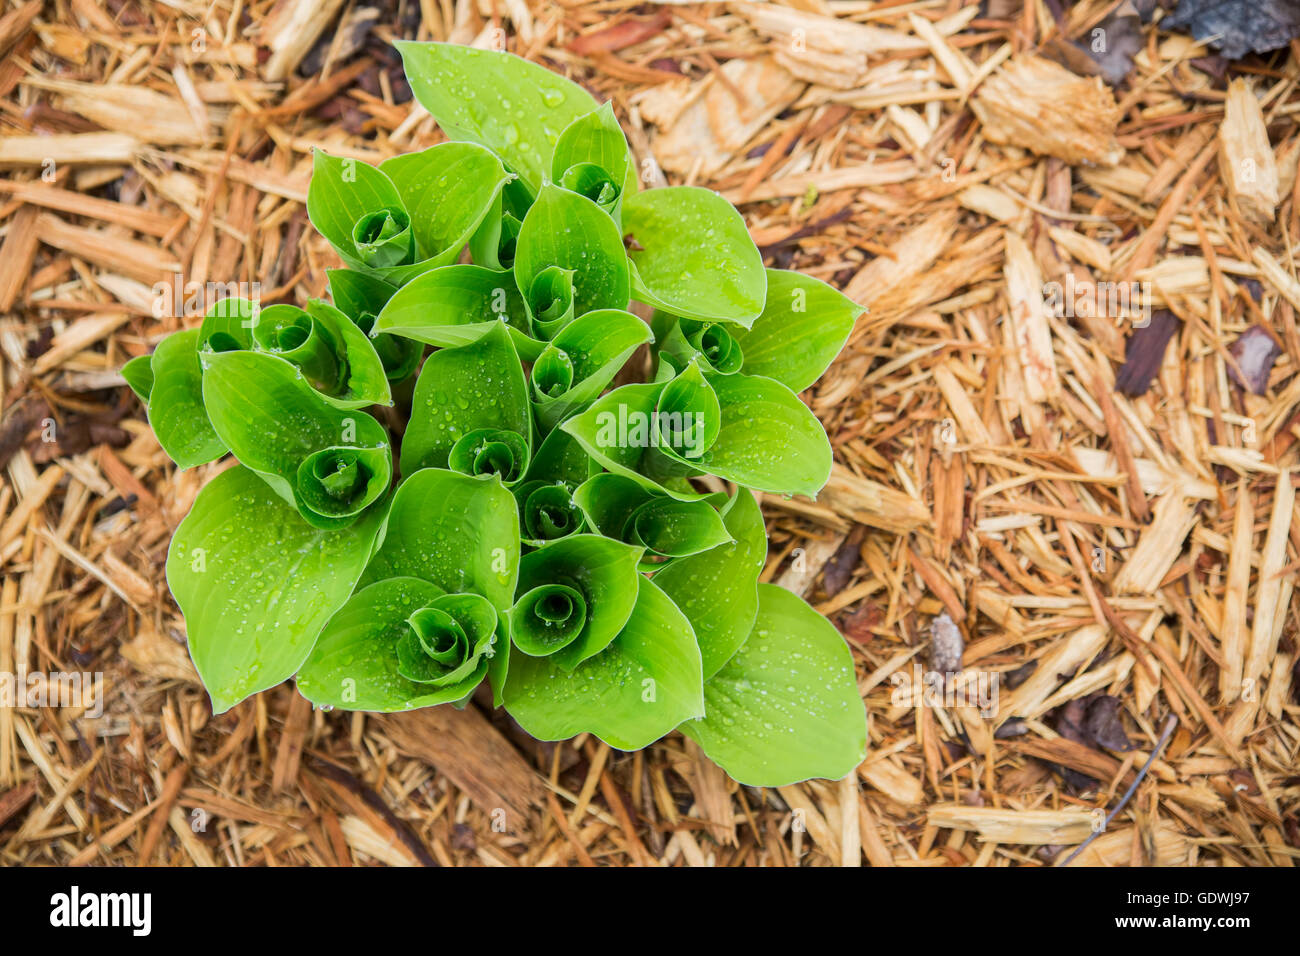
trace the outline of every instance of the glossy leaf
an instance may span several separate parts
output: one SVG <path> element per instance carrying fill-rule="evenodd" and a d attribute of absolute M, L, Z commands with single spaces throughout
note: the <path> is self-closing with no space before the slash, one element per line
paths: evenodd
<path fill-rule="evenodd" d="M 705 684 L 705 717 L 682 724 L 681 731 L 698 742 L 708 756 L 738 782 L 753 786 L 781 786 L 813 778 L 839 779 L 854 771 L 866 756 L 866 712 L 856 682 L 852 656 L 842 637 L 830 623 L 798 597 L 773 585 L 759 584 L 759 610 L 753 633 L 732 659 Z"/>
<path fill-rule="evenodd" d="M 248 696 L 281 683 L 301 667 L 324 624 L 347 599 L 369 557 L 384 514 L 383 507 L 374 508 L 343 530 L 325 531 L 311 527 L 251 470 L 237 466 L 220 474 L 201 490 L 190 512 L 177 529 L 170 545 L 166 566 L 167 583 L 185 617 L 191 656 L 212 700 L 213 712 L 220 714 Z"/>
<path fill-rule="evenodd" d="M 152 355 L 142 355 L 131 359 L 122 366 L 120 373 L 136 396 L 147 405 L 153 384 Z"/>
<path fill-rule="evenodd" d="M 767 274 L 767 293 L 763 312 L 747 332 L 737 331 L 736 340 L 743 355 L 743 370 L 746 374 L 764 376 L 780 382 L 797 393 L 816 382 L 845 344 L 863 308 L 824 282 L 796 272 L 768 269 Z"/>
<path fill-rule="evenodd" d="M 764 521 L 756 501 L 748 490 L 741 487 L 721 510 L 724 526 L 734 541 L 673 562 L 655 574 L 654 579 L 690 620 L 700 647 L 705 678 L 712 677 L 744 643 L 752 630 L 758 606 L 757 583 L 767 557 L 767 542 Z"/>
<path fill-rule="evenodd" d="M 590 732 L 616 749 L 634 750 L 648 745 L 666 734 L 682 720 L 704 713 L 699 655 L 688 620 L 651 580 L 638 576 L 635 607 L 615 639 L 604 650 L 570 670 L 563 668 L 555 655 L 536 658 L 513 652 L 504 694 L 505 708 L 530 735 L 542 740 L 559 740 Z"/>
<path fill-rule="evenodd" d="M 202 372 L 197 347 L 199 332 L 194 330 L 173 333 L 158 344 L 150 360 L 151 385 L 148 402 L 148 418 L 155 435 L 168 456 L 183 470 L 215 460 L 225 454 L 227 447 L 214 429 L 204 408 L 202 390 Z"/>
<path fill-rule="evenodd" d="M 567 671 L 606 648 L 626 622 L 636 600 L 637 564 L 643 549 L 595 535 L 583 534 L 563 538 L 521 557 L 517 592 L 520 598 L 510 615 L 512 640 L 537 649 L 547 643 L 544 636 L 548 631 L 565 632 L 572 627 L 574 632 L 553 650 L 558 665 Z M 553 615 L 560 603 L 555 598 L 555 585 L 572 590 L 581 596 L 581 605 L 570 599 L 567 615 L 558 621 Z M 548 588 L 547 593 L 528 597 L 537 588 Z"/>
<path fill-rule="evenodd" d="M 759 253 L 740 214 L 722 197 L 706 188 L 678 186 L 648 190 L 624 199 L 622 217 L 623 232 L 636 241 L 630 252 L 634 295 L 638 300 L 680 316 L 703 320 L 726 321 L 747 327 L 762 313 L 766 290 L 766 276 Z"/>
<path fill-rule="evenodd" d="M 592 112 L 577 118 L 564 129 L 557 142 L 551 161 L 551 180 L 594 201 L 618 220 L 623 194 L 635 194 L 638 186 L 636 165 L 609 101 Z M 606 190 L 601 190 L 600 183 L 608 185 Z"/>
<path fill-rule="evenodd" d="M 620 232 L 611 218 L 589 199 L 555 185 L 545 185 L 524 218 L 516 247 L 515 274 L 519 289 L 527 300 L 535 279 L 550 266 L 573 272 L 575 317 L 598 309 L 626 309 L 630 298 L 629 267 Z"/>
<path fill-rule="evenodd" d="M 474 478 L 441 469 L 423 469 L 406 477 L 393 496 L 385 538 L 362 577 L 362 585 L 392 577 L 416 577 L 434 584 L 451 593 L 474 593 L 482 595 L 502 614 L 513 605 L 520 555 L 518 516 L 514 499 L 497 478 Z"/>
<path fill-rule="evenodd" d="M 391 297 L 375 320 L 371 334 L 391 334 L 442 348 L 450 348 L 475 342 L 494 325 L 507 324 L 521 358 L 529 362 L 540 353 L 543 343 L 530 338 L 528 317 L 522 298 L 509 274 L 470 264 L 456 264 L 431 270 L 406 284 Z"/>
<path fill-rule="evenodd" d="M 706 551 L 732 540 L 718 512 L 708 500 L 680 501 L 671 497 L 654 495 L 636 482 L 621 475 L 606 473 L 594 476 L 577 489 L 573 498 L 592 527 L 602 535 L 645 548 L 648 557 L 677 558 Z M 642 563 L 642 570 L 656 569 L 662 565 Z"/>
<path fill-rule="evenodd" d="M 479 143 L 500 156 L 511 170 L 520 175 L 532 196 L 537 194 L 550 167 L 551 156 L 561 132 L 575 119 L 592 111 L 597 103 L 582 88 L 547 69 L 507 53 L 449 44 L 397 41 L 408 81 L 416 99 L 431 113 L 449 139 Z"/>
<path fill-rule="evenodd" d="M 293 365 L 273 355 L 256 352 L 210 353 L 204 357 L 203 398 L 215 432 L 245 466 L 262 476 L 276 493 L 295 506 L 306 521 L 319 528 L 336 528 L 349 524 L 364 510 L 387 492 L 391 475 L 391 452 L 385 430 L 371 417 L 361 412 L 338 409 L 324 401 Z"/>
<path fill-rule="evenodd" d="M 410 422 L 402 440 L 401 469 L 405 475 L 425 467 L 446 468 L 456 443 L 470 433 L 486 429 L 515 433 L 529 450 L 532 444 L 528 391 L 520 363 L 505 326 L 499 322 L 473 343 L 435 352 L 425 362 L 415 385 Z M 518 462 L 520 478 L 528 461 Z"/>

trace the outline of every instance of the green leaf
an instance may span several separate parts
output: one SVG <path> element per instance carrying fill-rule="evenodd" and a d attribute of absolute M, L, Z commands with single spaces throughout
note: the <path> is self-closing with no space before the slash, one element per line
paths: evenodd
<path fill-rule="evenodd" d="M 863 308 L 824 282 L 796 272 L 768 269 L 767 274 L 767 294 L 763 312 L 748 332 L 737 333 L 736 339 L 743 352 L 743 373 L 771 378 L 780 382 L 796 393 L 808 388 L 821 376 L 842 348 Z"/>
<path fill-rule="evenodd" d="M 573 272 L 575 317 L 599 309 L 626 309 L 630 300 L 629 266 L 619 229 L 610 217 L 588 198 L 547 183 L 523 220 L 516 247 L 515 274 L 520 291 L 530 300 L 533 281 L 550 266 Z"/>
<path fill-rule="evenodd" d="M 705 684 L 705 717 L 682 724 L 681 731 L 699 743 L 706 755 L 740 783 L 753 786 L 781 786 L 813 778 L 840 779 L 853 771 L 866 756 L 866 711 L 856 683 L 852 656 L 842 637 L 830 623 L 798 597 L 773 585 L 759 584 L 759 611 L 753 634 L 729 662 Z"/>
<path fill-rule="evenodd" d="M 708 500 L 680 501 L 670 497 L 653 495 L 632 479 L 619 475 L 607 473 L 594 476 L 577 489 L 573 497 L 592 527 L 604 536 L 645 548 L 649 555 L 661 558 L 677 558 L 705 551 L 732 540 L 718 512 Z M 642 570 L 655 570 L 663 564 L 642 562 Z"/>
<path fill-rule="evenodd" d="M 468 433 L 484 429 L 515 432 L 527 448 L 532 448 L 531 419 L 526 380 L 506 327 L 499 322 L 473 343 L 435 352 L 425 362 L 415 386 L 411 418 L 402 441 L 401 470 L 406 475 L 424 467 L 446 468 L 454 446 Z M 520 464 L 520 471 L 527 469 L 527 461 Z"/>
<path fill-rule="evenodd" d="M 198 349 L 201 357 L 241 351 L 258 351 L 272 354 L 294 365 L 327 402 L 341 409 L 357 409 L 376 404 L 391 405 L 393 400 L 382 361 L 368 336 L 343 312 L 323 301 L 311 300 L 305 310 L 289 304 L 277 304 L 261 308 L 257 302 L 227 297 L 212 306 L 200 327 Z"/>
<path fill-rule="evenodd" d="M 534 657 L 513 653 L 503 698 L 507 710 L 529 734 L 540 740 L 558 740 L 589 732 L 620 750 L 638 750 L 663 736 L 684 720 L 704 714 L 699 656 L 688 620 L 651 580 L 639 576 L 634 610 L 610 646 L 570 671 L 561 666 L 557 655 Z"/>
<path fill-rule="evenodd" d="M 388 176 L 377 168 L 360 160 L 329 155 L 322 150 L 316 150 L 313 157 L 313 171 L 309 186 L 307 208 L 310 221 L 351 267 L 372 271 L 372 267 L 357 246 L 354 231 L 359 223 L 380 212 L 394 210 L 406 213 L 400 194 Z M 408 262 L 414 262 L 414 243 L 408 247 Z M 406 229 L 409 235 L 409 216 Z"/>
<path fill-rule="evenodd" d="M 507 53 L 477 49 L 452 44 L 397 41 L 409 84 L 416 99 L 431 113 L 449 139 L 479 143 L 496 153 L 525 183 L 531 196 L 537 194 L 550 167 L 551 156 L 560 134 L 573 120 L 590 112 L 597 104 L 581 87 L 549 70 Z"/>
<path fill-rule="evenodd" d="M 649 326 L 637 316 L 618 310 L 601 310 L 588 313 L 567 325 L 549 342 L 538 358 L 530 373 L 531 394 L 540 427 L 548 431 L 560 422 L 596 399 L 640 345 L 653 339 Z"/>
<path fill-rule="evenodd" d="M 197 349 L 199 334 L 198 329 L 172 333 L 157 346 L 150 360 L 152 382 L 147 409 L 149 422 L 162 448 L 180 468 L 186 469 L 215 460 L 225 454 L 227 446 L 214 430 L 204 406 L 202 391 L 202 370 Z"/>
<path fill-rule="evenodd" d="M 634 195 L 638 189 L 637 170 L 625 137 L 613 112 L 612 103 L 606 102 L 592 112 L 577 118 L 564 129 L 557 142 L 551 161 L 551 180 L 596 202 L 618 222 L 623 194 Z M 604 191 L 597 185 L 602 183 L 609 188 Z"/>
<path fill-rule="evenodd" d="M 475 342 L 495 325 L 508 324 L 519 355 L 527 362 L 535 359 L 545 344 L 528 336 L 529 320 L 522 298 L 509 274 L 470 264 L 455 264 L 434 269 L 409 282 L 394 294 L 375 320 L 372 334 L 388 333 L 442 348 L 450 348 Z"/>
<path fill-rule="evenodd" d="M 668 457 L 658 443 L 659 430 L 654 426 L 657 405 L 666 383 L 628 384 L 611 391 L 594 402 L 586 409 L 561 423 L 559 429 L 573 437 L 596 463 L 609 471 L 631 479 L 650 492 L 670 495 L 680 500 L 693 500 L 705 496 L 694 491 L 683 478 L 679 461 Z"/>
<path fill-rule="evenodd" d="M 371 337 L 371 343 L 390 384 L 403 382 L 415 373 L 422 355 L 420 344 L 414 340 L 387 334 L 371 335 L 377 317 L 397 290 L 391 285 L 365 273 L 346 269 L 328 269 L 326 272 L 335 306 L 354 323 L 363 334 Z"/>
<path fill-rule="evenodd" d="M 691 319 L 679 319 L 661 311 L 656 311 L 651 325 L 659 342 L 656 349 L 661 359 L 669 359 L 672 369 L 684 369 L 694 358 L 705 370 L 722 374 L 731 374 L 741 370 L 744 360 L 743 352 L 733 332 L 737 328 L 723 323 L 709 323 Z"/>
<path fill-rule="evenodd" d="M 436 266 L 453 264 L 478 227 L 497 205 L 501 190 L 510 177 L 497 157 L 481 146 L 471 143 L 440 143 L 418 152 L 397 155 L 381 163 L 379 168 L 395 186 L 411 219 L 420 261 Z"/>
<path fill-rule="evenodd" d="M 721 417 L 717 437 L 699 461 L 699 467 L 706 472 L 760 491 L 782 494 L 803 494 L 813 498 L 828 480 L 832 465 L 832 450 L 820 422 L 793 392 L 780 383 L 757 376 L 739 374 L 706 376 L 718 400 Z"/>
<path fill-rule="evenodd" d="M 487 675 L 493 654 L 506 654 L 509 648 L 495 608 L 477 594 L 448 594 L 435 584 L 413 577 L 393 577 L 361 589 L 330 620 L 297 677 L 298 690 L 314 704 L 362 711 L 397 712 L 464 700 Z"/>
<path fill-rule="evenodd" d="M 120 373 L 134 393 L 142 402 L 147 405 L 153 384 L 152 355 L 141 355 L 127 361 L 120 369 Z"/>
<path fill-rule="evenodd" d="M 758 606 L 757 583 L 765 563 L 767 552 L 766 530 L 761 512 L 752 494 L 740 487 L 721 511 L 725 528 L 734 541 L 673 562 L 654 575 L 654 580 L 688 617 L 695 632 L 702 656 L 705 679 L 712 677 L 740 648 L 752 630 Z"/>
<path fill-rule="evenodd" d="M 520 558 L 519 521 L 514 499 L 497 478 L 474 478 L 441 469 L 424 469 L 409 475 L 399 486 L 391 504 L 386 536 L 362 578 L 362 585 L 392 577 L 415 577 L 430 582 L 451 593 L 474 593 L 482 595 L 502 614 L 513 605 Z"/>
<path fill-rule="evenodd" d="M 307 522 L 319 528 L 341 528 L 386 493 L 391 477 L 391 454 L 386 431 L 371 417 L 359 411 L 340 409 L 326 402 L 293 365 L 268 353 L 242 352 L 208 353 L 204 358 L 203 399 L 215 431 L 245 466 L 262 476 L 285 501 L 292 503 Z"/>
<path fill-rule="evenodd" d="M 642 549 L 595 535 L 583 534 L 562 538 L 523 556 L 520 562 L 517 592 L 520 598 L 510 616 L 512 640 L 535 649 L 545 644 L 544 633 L 551 630 L 566 631 L 578 615 L 577 602 L 571 602 L 570 615 L 560 622 L 538 612 L 554 608 L 543 600 L 552 590 L 529 599 L 529 592 L 558 585 L 576 591 L 582 598 L 582 619 L 576 629 L 553 655 L 561 668 L 569 670 L 603 650 L 614 639 L 632 611 L 636 598 L 637 565 Z"/>
<path fill-rule="evenodd" d="M 523 543 L 537 549 L 548 543 L 586 530 L 586 522 L 583 513 L 573 501 L 574 488 L 570 483 L 561 481 L 530 480 L 512 489 L 519 507 Z"/>
<path fill-rule="evenodd" d="M 469 246 L 473 262 L 493 270 L 508 270 L 513 267 L 516 246 L 521 220 L 511 212 L 502 208 L 503 204 L 499 196 L 497 202 L 470 239 Z"/>
<path fill-rule="evenodd" d="M 721 196 L 705 188 L 680 186 L 648 190 L 623 199 L 623 232 L 632 236 L 636 244 L 631 251 L 633 293 L 638 300 L 680 316 L 702 320 L 725 321 L 748 327 L 763 311 L 766 289 L 766 276 L 759 253 L 740 214 Z"/>
<path fill-rule="evenodd" d="M 212 700 L 214 713 L 222 713 L 248 696 L 274 686 L 291 676 L 307 657 L 323 625 L 347 599 L 370 554 L 385 511 L 375 507 L 345 530 L 325 531 L 310 527 L 252 471 L 238 466 L 219 475 L 201 490 L 190 512 L 177 529 L 170 545 L 166 566 L 167 583 L 185 617 L 191 656 Z"/>

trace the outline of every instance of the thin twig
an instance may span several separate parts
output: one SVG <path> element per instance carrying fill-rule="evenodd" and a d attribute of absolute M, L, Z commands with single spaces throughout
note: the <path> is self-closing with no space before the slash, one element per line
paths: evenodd
<path fill-rule="evenodd" d="M 1160 737 L 1155 747 L 1133 782 L 1117 805 L 1107 816 L 1101 829 L 1094 832 L 1073 851 L 1059 866 L 1067 866 L 1094 840 L 1108 829 L 1113 819 L 1125 806 L 1135 792 L 1156 759 L 1163 750 L 1177 722 L 1176 715 L 1171 714 L 1166 721 Z"/>

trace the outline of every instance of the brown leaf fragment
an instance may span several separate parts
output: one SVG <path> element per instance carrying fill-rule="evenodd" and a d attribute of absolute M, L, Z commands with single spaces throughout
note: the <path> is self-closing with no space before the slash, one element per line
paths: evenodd
<path fill-rule="evenodd" d="M 1124 364 L 1116 375 L 1115 390 L 1130 397 L 1137 397 L 1146 393 L 1153 379 L 1162 365 L 1167 345 L 1181 325 L 1179 319 L 1169 310 L 1154 311 L 1147 325 L 1137 327 L 1127 342 Z"/>
<path fill-rule="evenodd" d="M 1118 697 L 1103 694 L 1094 698 L 1088 703 L 1083 725 L 1084 730 L 1094 745 L 1108 749 L 1124 752 L 1132 749 L 1132 745 L 1123 727 L 1121 718 L 1122 702 Z"/>
<path fill-rule="evenodd" d="M 1281 353 L 1281 348 L 1269 332 L 1261 325 L 1252 325 L 1230 346 L 1230 352 L 1236 361 L 1236 366 L 1229 365 L 1228 371 L 1231 378 L 1243 388 L 1257 395 L 1265 394 L 1274 362 Z"/>
<path fill-rule="evenodd" d="M 865 532 L 864 526 L 857 526 L 827 563 L 823 571 L 823 588 L 827 597 L 833 597 L 845 588 L 861 560 L 860 553 L 860 544 Z"/>

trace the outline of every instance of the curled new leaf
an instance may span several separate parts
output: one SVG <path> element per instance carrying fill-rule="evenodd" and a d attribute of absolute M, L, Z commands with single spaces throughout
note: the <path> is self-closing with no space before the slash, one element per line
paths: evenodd
<path fill-rule="evenodd" d="M 300 693 L 319 706 L 341 706 L 354 710 L 397 712 L 443 703 L 462 702 L 487 677 L 495 655 L 506 653 L 506 637 L 496 609 L 477 594 L 450 594 L 431 582 L 411 577 L 392 577 L 361 589 L 330 620 L 296 678 Z"/>
<path fill-rule="evenodd" d="M 419 152 L 395 156 L 376 167 L 354 159 L 331 156 L 321 151 L 316 151 L 307 204 L 310 219 L 349 266 L 399 286 L 430 269 L 454 263 L 484 219 L 498 207 L 498 196 L 510 177 L 497 157 L 482 147 L 468 143 L 443 143 Z"/>
<path fill-rule="evenodd" d="M 534 286 L 537 279 L 552 268 L 571 272 L 573 318 L 600 309 L 626 309 L 630 298 L 629 266 L 619 229 L 610 217 L 588 198 L 555 185 L 545 185 L 523 220 L 516 248 L 515 273 L 517 285 L 538 320 L 538 304 L 548 304 L 553 308 L 562 299 L 552 294 L 562 289 L 553 277 L 543 290 Z M 562 316 L 556 314 L 541 320 L 553 323 Z M 559 331 L 555 324 L 549 324 L 552 333 Z"/>
<path fill-rule="evenodd" d="M 583 531 L 585 527 L 585 516 L 574 500 L 574 486 L 562 480 L 546 481 L 535 479 L 513 489 L 519 506 L 522 539 L 531 547 L 540 547 L 549 542 Z"/>
<path fill-rule="evenodd" d="M 278 495 L 295 506 L 309 525 L 325 529 L 346 526 L 387 491 L 391 477 L 391 452 L 385 430 L 370 415 L 331 406 L 309 385 L 300 370 L 282 359 L 266 353 L 237 351 L 204 355 L 203 398 L 215 432 L 245 466 L 261 475 Z"/>
<path fill-rule="evenodd" d="M 602 310 L 588 313 L 565 327 L 549 342 L 536 361 L 530 374 L 532 398 L 540 426 L 548 430 L 596 399 L 628 360 L 637 347 L 652 340 L 653 336 L 645 322 L 630 313 L 617 310 Z"/>
<path fill-rule="evenodd" d="M 581 534 L 560 539 L 521 557 L 519 569 L 518 598 L 510 614 L 510 633 L 517 647 L 534 656 L 553 655 L 562 669 L 569 670 L 606 648 L 626 622 L 635 601 L 638 563 L 643 549 L 595 535 Z"/>
<path fill-rule="evenodd" d="M 705 369 L 722 374 L 730 374 L 741 370 L 745 360 L 743 351 L 735 334 L 740 331 L 736 326 L 723 323 L 712 323 L 689 319 L 679 319 L 662 312 L 656 312 L 652 326 L 659 341 L 657 349 L 661 357 L 669 360 L 674 368 L 683 368 L 693 360 L 697 360 Z"/>
<path fill-rule="evenodd" d="M 614 640 L 603 650 L 569 670 L 560 664 L 560 653 L 542 657 L 513 653 L 504 695 L 506 709 L 528 733 L 541 740 L 558 740 L 590 732 L 617 749 L 632 750 L 644 747 L 668 733 L 679 721 L 704 714 L 699 653 L 688 621 L 652 580 L 637 576 L 635 606 Z"/>
<path fill-rule="evenodd" d="M 412 415 L 401 447 L 401 471 L 407 475 L 423 467 L 450 468 L 477 476 L 494 472 L 510 484 L 522 478 L 528 467 L 532 443 L 530 409 L 521 364 L 505 326 L 499 322 L 473 343 L 437 351 L 426 360 L 417 380 L 412 401 Z"/>
<path fill-rule="evenodd" d="M 635 193 L 637 187 L 636 168 L 629 151 L 626 139 L 614 115 L 611 103 L 607 102 L 595 110 L 576 119 L 565 128 L 558 140 L 551 160 L 551 179 L 568 190 L 584 195 L 612 217 L 615 222 L 620 221 L 623 193 Z"/>
<path fill-rule="evenodd" d="M 641 565 L 644 571 L 664 568 L 663 560 L 697 554 L 732 540 L 718 512 L 708 500 L 682 501 L 652 494 L 635 481 L 620 475 L 606 473 L 594 476 L 577 489 L 574 499 L 594 529 L 603 535 L 645 548 L 648 560 Z"/>
<path fill-rule="evenodd" d="M 374 328 L 377 317 L 397 290 L 391 285 L 365 273 L 344 269 L 326 270 L 332 296 L 336 308 L 353 321 L 360 331 L 369 337 L 389 383 L 401 383 L 414 374 L 422 354 L 419 343 L 407 338 L 375 332 Z"/>
<path fill-rule="evenodd" d="M 199 330 L 198 349 L 205 362 L 209 355 L 253 351 L 271 354 L 295 366 L 327 402 L 341 409 L 357 409 L 376 404 L 389 405 L 393 402 L 384 366 L 367 334 L 340 310 L 321 301 L 310 301 L 305 309 L 283 303 L 262 308 L 257 303 L 237 298 L 226 298 L 211 306 Z"/>
<path fill-rule="evenodd" d="M 482 595 L 502 614 L 512 605 L 519 568 L 520 550 L 518 515 L 513 497 L 496 478 L 474 478 L 442 469 L 423 469 L 407 476 L 393 495 L 385 537 L 362 577 L 362 585 L 392 577 L 417 577 L 452 593 L 474 593 Z"/>

